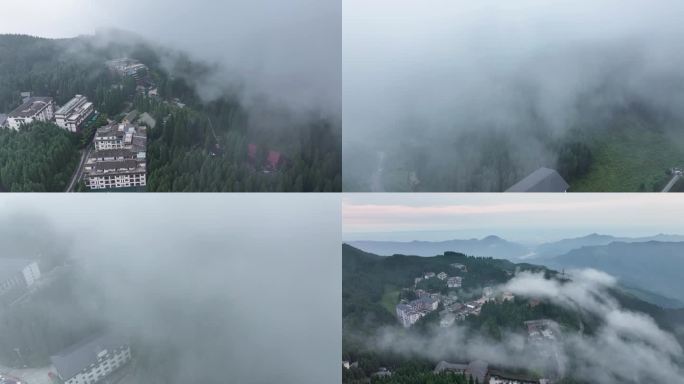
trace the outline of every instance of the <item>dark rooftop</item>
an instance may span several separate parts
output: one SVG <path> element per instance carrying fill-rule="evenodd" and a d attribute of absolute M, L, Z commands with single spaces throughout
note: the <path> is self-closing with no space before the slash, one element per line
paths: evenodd
<path fill-rule="evenodd" d="M 48 104 L 52 103 L 52 98 L 48 97 L 31 97 L 25 102 L 10 113 L 8 117 L 15 117 L 24 118 L 32 116 L 38 113 Z"/>
<path fill-rule="evenodd" d="M 113 149 L 95 150 L 90 156 L 90 158 L 119 157 L 135 157 L 136 153 L 129 149 L 120 149 Z"/>
<path fill-rule="evenodd" d="M 552 169 L 541 167 L 506 190 L 506 192 L 564 192 L 568 190 L 569 185 L 558 172 Z"/>
<path fill-rule="evenodd" d="M 65 381 L 73 377 L 91 364 L 96 363 L 98 359 L 98 354 L 104 350 L 113 350 L 127 345 L 128 341 L 124 337 L 110 333 L 106 333 L 81 341 L 81 342 L 71 346 L 57 354 L 50 357 L 50 359 L 60 375 Z"/>

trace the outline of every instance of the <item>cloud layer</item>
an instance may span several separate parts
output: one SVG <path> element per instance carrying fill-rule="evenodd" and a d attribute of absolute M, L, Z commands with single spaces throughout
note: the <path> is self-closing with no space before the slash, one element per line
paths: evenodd
<path fill-rule="evenodd" d="M 571 281 L 565 282 L 544 279 L 544 274 L 520 273 L 499 289 L 513 292 L 516 296 L 545 299 L 559 306 L 597 318 L 600 324 L 594 334 L 565 331 L 559 343 L 527 344 L 524 336 L 517 334 L 506 334 L 501 342 L 497 342 L 472 332 L 461 326 L 446 329 L 433 329 L 429 337 L 407 334 L 395 328 L 382 329 L 375 341 L 377 348 L 440 360 L 445 358 L 482 359 L 496 365 L 510 368 L 549 369 L 549 356 L 554 356 L 552 369 L 563 374 L 571 373 L 574 377 L 594 383 L 607 384 L 652 382 L 657 383 L 684 383 L 683 348 L 672 334 L 660 328 L 650 316 L 621 308 L 607 291 L 616 284 L 613 277 L 596 270 L 573 271 Z"/>

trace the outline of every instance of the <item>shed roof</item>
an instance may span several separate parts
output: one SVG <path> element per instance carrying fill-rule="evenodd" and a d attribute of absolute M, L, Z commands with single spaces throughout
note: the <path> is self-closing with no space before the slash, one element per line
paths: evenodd
<path fill-rule="evenodd" d="M 506 192 L 564 192 L 568 190 L 569 185 L 558 172 L 552 169 L 541 167 L 506 190 Z"/>

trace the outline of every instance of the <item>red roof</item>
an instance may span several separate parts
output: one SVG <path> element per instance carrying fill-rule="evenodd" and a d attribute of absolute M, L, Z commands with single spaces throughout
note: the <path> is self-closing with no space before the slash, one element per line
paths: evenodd
<path fill-rule="evenodd" d="M 280 161 L 281 155 L 281 153 L 277 151 L 270 150 L 268 154 L 267 161 L 269 166 L 273 169 L 275 169 L 278 165 Z"/>

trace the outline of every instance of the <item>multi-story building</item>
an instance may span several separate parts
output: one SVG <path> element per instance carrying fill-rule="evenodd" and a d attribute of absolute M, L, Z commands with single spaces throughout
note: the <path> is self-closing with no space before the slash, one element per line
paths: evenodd
<path fill-rule="evenodd" d="M 408 304 L 400 304 L 396 306 L 396 313 L 399 320 L 403 326 L 407 328 L 414 324 L 421 318 L 427 314 L 427 312 L 417 310 Z"/>
<path fill-rule="evenodd" d="M 41 276 L 39 267 L 36 261 L 26 259 L 0 258 L 0 296 L 15 290 L 24 290 L 32 286 Z"/>
<path fill-rule="evenodd" d="M 83 341 L 66 349 L 58 354 L 50 357 L 51 361 L 61 381 L 65 384 L 95 384 L 131 360 L 131 352 L 127 341 L 124 337 L 110 333 L 106 333 Z"/>
<path fill-rule="evenodd" d="M 81 126 L 94 112 L 94 107 L 93 103 L 89 102 L 85 96 L 81 95 L 77 95 L 55 112 L 55 119 L 57 125 L 71 132 L 78 132 Z"/>
<path fill-rule="evenodd" d="M 440 272 L 437 276 L 437 278 L 441 280 L 445 280 L 446 279 L 448 275 L 444 272 Z"/>
<path fill-rule="evenodd" d="M 121 58 L 112 60 L 106 62 L 107 67 L 112 71 L 116 73 L 121 76 L 127 76 L 135 78 L 137 81 L 144 77 L 148 70 L 147 66 L 134 59 L 126 58 Z"/>
<path fill-rule="evenodd" d="M 27 125 L 37 121 L 41 121 L 46 122 L 52 120 L 54 116 L 54 102 L 52 98 L 48 97 L 29 97 L 24 103 L 8 114 L 6 123 L 9 128 L 17 130 L 23 125 Z"/>
<path fill-rule="evenodd" d="M 435 277 L 435 273 L 433 272 L 427 272 L 424 274 L 424 278 L 427 279 L 434 277 Z"/>
<path fill-rule="evenodd" d="M 447 287 L 450 288 L 460 288 L 462 285 L 462 278 L 457 276 L 455 277 L 449 277 L 447 280 Z"/>
<path fill-rule="evenodd" d="M 95 150 L 89 155 L 84 168 L 84 178 L 88 189 L 100 189 L 142 187 L 146 186 L 146 131 L 145 127 L 122 123 L 115 123 L 98 129 L 95 135 Z"/>
<path fill-rule="evenodd" d="M 424 296 L 420 298 L 407 303 L 404 302 L 397 305 L 395 309 L 398 318 L 404 327 L 409 327 L 419 320 L 419 319 L 438 308 L 439 300 L 428 296 Z"/>

